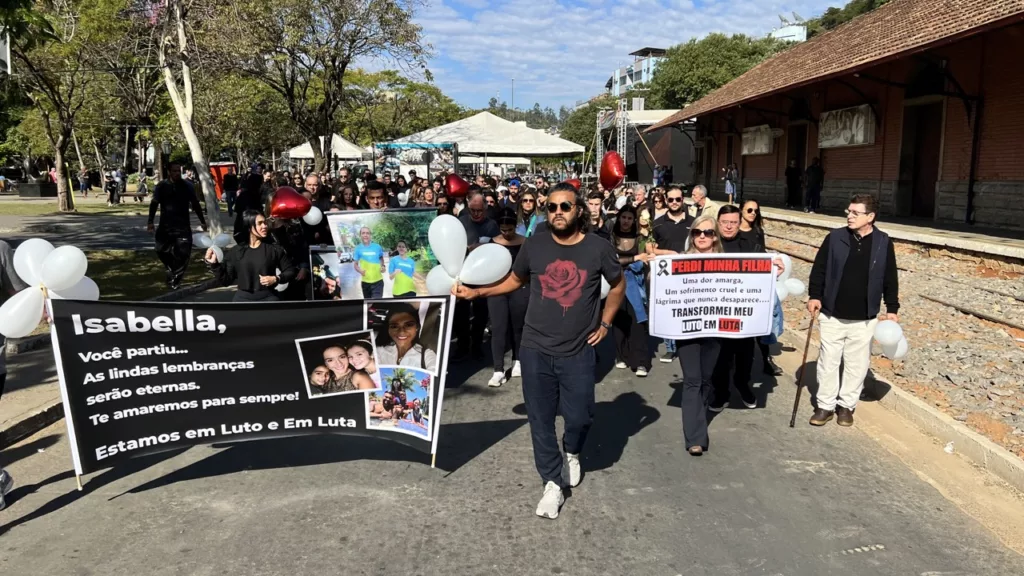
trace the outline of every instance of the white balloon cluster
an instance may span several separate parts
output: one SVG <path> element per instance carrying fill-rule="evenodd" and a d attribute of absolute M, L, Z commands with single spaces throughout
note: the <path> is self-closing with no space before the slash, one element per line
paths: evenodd
<path fill-rule="evenodd" d="M 302 219 L 307 225 L 314 226 L 319 225 L 323 218 L 323 212 L 319 208 L 315 206 L 311 206 L 310 210 L 304 215 Z"/>
<path fill-rule="evenodd" d="M 19 338 L 29 335 L 42 320 L 46 295 L 54 299 L 99 300 L 99 289 L 95 282 L 85 276 L 88 265 L 86 256 L 79 248 L 72 246 L 63 246 L 56 248 L 46 240 L 35 238 L 25 241 L 16 249 L 13 262 L 16 273 L 29 287 L 17 293 L 0 307 L 0 333 L 9 338 Z"/>
<path fill-rule="evenodd" d="M 229 234 L 223 233 L 212 236 L 204 232 L 198 232 L 193 235 L 193 244 L 198 246 L 204 249 L 208 249 L 212 248 L 216 256 L 218 262 L 223 262 L 223 250 L 231 243 L 232 239 Z"/>
<path fill-rule="evenodd" d="M 432 251 L 440 264 L 432 269 L 427 275 L 426 282 L 429 295 L 446 295 L 451 293 L 452 286 L 457 282 L 474 285 L 487 285 L 501 280 L 510 271 L 512 264 L 511 254 L 504 246 L 491 243 L 484 244 L 476 248 L 467 257 L 468 238 L 462 222 L 452 215 L 441 215 L 433 220 L 428 232 L 429 243 Z"/>
<path fill-rule="evenodd" d="M 781 253 L 774 255 L 782 260 L 785 269 L 781 275 L 776 279 L 776 294 L 780 302 L 790 296 L 800 296 L 806 291 L 806 285 L 801 280 L 791 277 L 793 266 L 791 256 Z"/>
<path fill-rule="evenodd" d="M 887 358 L 894 360 L 902 360 L 907 354 L 909 350 L 909 345 L 901 327 L 897 322 L 890 320 L 885 320 L 878 323 L 876 327 L 874 337 L 882 347 L 883 353 Z"/>

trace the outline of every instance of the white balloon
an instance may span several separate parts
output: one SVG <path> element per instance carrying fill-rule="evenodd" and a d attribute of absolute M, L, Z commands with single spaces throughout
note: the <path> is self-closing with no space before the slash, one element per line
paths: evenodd
<path fill-rule="evenodd" d="M 227 247 L 231 243 L 232 239 L 230 235 L 225 233 L 221 233 L 214 237 L 212 241 L 212 245 L 220 248 Z"/>
<path fill-rule="evenodd" d="M 793 263 L 791 258 L 788 254 L 780 253 L 776 255 L 783 261 L 785 269 L 776 282 L 786 282 L 791 276 L 793 269 Z"/>
<path fill-rule="evenodd" d="M 801 280 L 794 278 L 789 278 L 783 282 L 789 294 L 793 296 L 799 296 L 803 294 L 806 288 L 805 284 Z"/>
<path fill-rule="evenodd" d="M 903 336 L 902 328 L 895 321 L 889 320 L 885 320 L 878 323 L 875 330 L 875 339 L 884 347 L 897 345 Z"/>
<path fill-rule="evenodd" d="M 397 196 L 400 206 L 406 207 L 408 203 L 410 194 L 407 192 L 400 192 Z"/>
<path fill-rule="evenodd" d="M 610 291 L 610 285 L 602 275 L 601 280 L 601 289 L 600 296 L 602 300 L 605 299 Z"/>
<path fill-rule="evenodd" d="M 279 292 L 282 292 L 286 290 L 288 286 L 288 283 L 279 283 L 275 285 L 275 290 Z M 281 274 L 281 270 L 277 267 L 275 274 L 279 276 Z"/>
<path fill-rule="evenodd" d="M 895 351 L 891 358 L 894 360 L 901 360 L 906 357 L 906 356 L 909 351 L 909 346 L 908 342 L 905 336 L 899 342 Z"/>
<path fill-rule="evenodd" d="M 442 266 L 434 266 L 426 276 L 426 285 L 429 296 L 442 296 L 449 295 L 454 284 L 454 279 L 448 275 Z"/>
<path fill-rule="evenodd" d="M 776 285 L 776 292 L 778 299 L 780 302 L 786 299 L 789 295 L 789 291 L 785 283 L 777 282 Z"/>
<path fill-rule="evenodd" d="M 451 278 L 458 277 L 462 270 L 465 259 L 468 242 L 465 229 L 461 221 L 454 216 L 445 214 L 437 217 L 432 222 L 428 232 L 429 244 L 432 251 L 440 264 Z"/>
<path fill-rule="evenodd" d="M 41 281 L 48 289 L 60 291 L 73 287 L 83 278 L 87 270 L 88 262 L 84 252 L 75 246 L 60 246 L 45 257 L 41 271 Z"/>
<path fill-rule="evenodd" d="M 625 196 L 621 196 L 615 201 L 615 206 L 617 210 L 622 209 L 626 204 L 628 200 Z"/>
<path fill-rule="evenodd" d="M 36 237 L 25 241 L 15 250 L 14 259 L 14 268 L 19 277 L 28 285 L 38 285 L 41 281 L 41 272 L 43 263 L 48 255 L 54 251 L 54 246 L 47 241 Z"/>
<path fill-rule="evenodd" d="M 38 326 L 42 319 L 44 306 L 44 299 L 42 290 L 37 286 L 31 286 L 15 294 L 0 307 L 0 333 L 9 338 L 20 338 L 28 335 Z"/>
<path fill-rule="evenodd" d="M 98 286 L 93 280 L 88 277 L 83 277 L 78 283 L 70 288 L 61 291 L 51 290 L 48 291 L 49 296 L 54 299 L 82 300 L 95 301 L 99 299 L 100 292 Z"/>
<path fill-rule="evenodd" d="M 203 232 L 193 234 L 193 244 L 200 246 L 203 249 L 207 249 L 213 245 L 213 239 L 207 234 Z"/>
<path fill-rule="evenodd" d="M 314 226 L 319 225 L 323 218 L 323 213 L 319 208 L 315 206 L 311 206 L 310 210 L 303 216 L 303 221 L 310 226 Z"/>
<path fill-rule="evenodd" d="M 508 273 L 512 265 L 511 255 L 507 248 L 498 244 L 485 244 L 473 250 L 467 257 L 459 275 L 460 281 L 466 284 L 475 285 L 488 285 L 503 279 Z"/>
<path fill-rule="evenodd" d="M 223 262 L 224 257 L 224 253 L 221 247 L 217 246 L 212 246 L 211 249 L 213 250 L 217 263 Z"/>

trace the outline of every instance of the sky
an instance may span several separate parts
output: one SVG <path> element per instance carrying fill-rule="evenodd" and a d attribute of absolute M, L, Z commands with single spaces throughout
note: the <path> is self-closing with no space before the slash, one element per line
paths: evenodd
<path fill-rule="evenodd" d="M 462 105 L 477 108 L 485 107 L 492 96 L 511 104 L 514 77 L 514 99 L 516 108 L 530 108 L 534 102 L 557 109 L 600 94 L 614 69 L 632 60 L 629 53 L 646 46 L 665 48 L 714 32 L 765 35 L 779 25 L 779 13 L 791 18 L 793 10 L 805 19 L 817 16 L 831 5 L 843 5 L 846 0 L 624 0 L 616 3 L 599 0 L 427 0 L 429 4 L 418 9 L 415 18 L 435 53 L 428 65 L 437 86 Z"/>

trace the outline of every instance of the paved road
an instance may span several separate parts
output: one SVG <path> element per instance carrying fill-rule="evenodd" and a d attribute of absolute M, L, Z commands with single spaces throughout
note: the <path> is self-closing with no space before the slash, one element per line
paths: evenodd
<path fill-rule="evenodd" d="M 598 388 L 597 420 L 583 458 L 585 477 L 554 522 L 532 515 L 541 488 L 534 469 L 518 380 L 499 389 L 486 388 L 486 366 L 467 380 L 455 372 L 445 403 L 436 471 L 421 453 L 385 441 L 337 437 L 278 440 L 205 447 L 139 459 L 128 465 L 89 476 L 84 494 L 75 493 L 66 439 L 59 424 L 2 453 L 18 482 L 11 507 L 0 513 L 0 564 L 5 574 L 190 575 L 460 574 L 843 575 L 1024 575 L 1024 559 L 1003 547 L 992 535 L 858 429 L 786 427 L 793 386 L 791 378 L 761 383 L 761 410 L 727 410 L 712 422 L 712 451 L 700 459 L 687 456 L 682 446 L 677 365 L 658 364 L 648 380 L 631 379 L 625 371 L 611 371 Z"/>

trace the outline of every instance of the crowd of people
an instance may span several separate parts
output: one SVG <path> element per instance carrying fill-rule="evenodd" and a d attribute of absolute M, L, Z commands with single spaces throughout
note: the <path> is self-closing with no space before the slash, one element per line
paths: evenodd
<path fill-rule="evenodd" d="M 610 333 L 615 343 L 615 366 L 643 379 L 653 370 L 653 357 L 664 363 L 679 362 L 683 373 L 682 402 L 683 437 L 687 452 L 697 457 L 709 450 L 708 415 L 728 408 L 733 387 L 745 410 L 759 406 L 750 381 L 756 355 L 766 376 L 782 375 L 769 352 L 782 330 L 782 307 L 776 300 L 772 333 L 760 338 L 724 339 L 707 337 L 665 342 L 660 356 L 652 347 L 647 318 L 650 263 L 657 256 L 688 253 L 765 253 L 765 235 L 758 201 L 750 199 L 720 204 L 709 199 L 705 186 L 692 186 L 688 203 L 684 188 L 677 185 L 637 185 L 609 190 L 596 183 L 582 190 L 567 182 L 552 185 L 541 175 L 528 182 L 514 176 L 501 182 L 489 176 L 475 176 L 466 196 L 454 197 L 446 192 L 444 180 L 366 175 L 356 184 L 344 169 L 333 185 L 314 175 L 284 175 L 275 183 L 301 183 L 308 199 L 329 211 L 418 206 L 457 216 L 464 226 L 470 251 L 488 242 L 508 248 L 514 264 L 506 280 L 487 287 L 456 285 L 454 360 L 484 357 L 484 343 L 489 341 L 494 372 L 487 385 L 500 386 L 512 378 L 521 378 L 537 468 L 545 487 L 536 514 L 555 519 L 564 500 L 562 490 L 578 485 L 582 476 L 579 455 L 593 420 L 596 345 Z M 840 425 L 850 426 L 869 361 L 871 336 L 883 296 L 889 316 L 895 319 L 899 304 L 892 240 L 874 229 L 875 201 L 871 196 L 855 196 L 847 210 L 848 226 L 832 233 L 819 250 L 809 286 L 809 311 L 821 315 L 822 348 L 812 425 L 823 425 L 835 417 Z M 295 247 L 259 250 L 268 235 L 266 221 L 255 207 L 266 198 L 275 175 L 250 173 L 244 180 L 235 203 L 237 249 L 219 265 L 209 252 L 207 258 L 224 282 L 238 281 L 239 292 L 253 291 L 236 299 L 250 301 L 277 283 L 297 281 Z M 271 224 L 293 229 L 292 242 L 315 242 L 317 230 L 300 222 Z M 564 416 L 565 430 L 560 451 L 555 432 L 555 413 Z M 153 199 L 157 204 L 173 186 L 162 182 Z M 611 285 L 606 298 L 601 298 L 601 279 Z M 512 369 L 506 370 L 505 355 L 512 350 Z M 775 258 L 777 273 L 782 274 L 782 260 Z M 737 178 L 733 166 L 725 177 Z M 846 367 L 840 383 L 840 362 Z M 187 214 L 186 203 L 178 211 Z"/>

